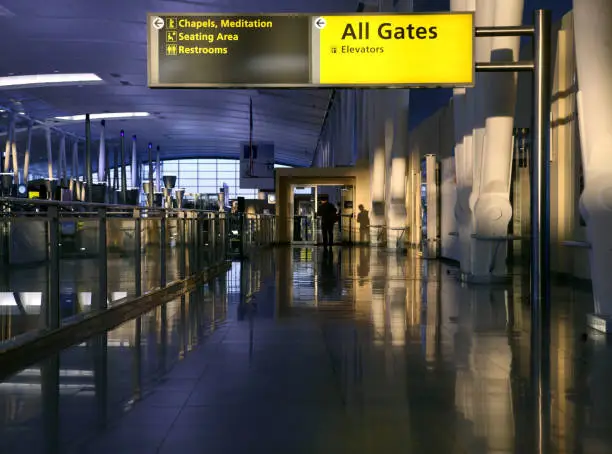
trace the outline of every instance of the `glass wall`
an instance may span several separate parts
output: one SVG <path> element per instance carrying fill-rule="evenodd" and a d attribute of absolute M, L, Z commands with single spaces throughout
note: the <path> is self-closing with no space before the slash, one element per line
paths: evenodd
<path fill-rule="evenodd" d="M 177 175 L 177 180 L 176 187 L 185 188 L 186 193 L 194 193 L 217 194 L 225 182 L 229 187 L 229 198 L 235 198 L 240 196 L 251 199 L 257 198 L 258 190 L 254 189 L 241 189 L 239 185 L 240 181 L 239 174 L 239 160 L 235 159 L 183 159 L 179 160 L 168 160 L 162 161 L 162 175 Z M 148 179 L 148 165 L 143 165 L 143 179 Z M 278 164 L 274 164 L 276 168 L 285 168 L 290 167 Z"/>
<path fill-rule="evenodd" d="M 177 176 L 176 188 L 185 188 L 187 193 L 217 194 L 225 182 L 229 187 L 229 197 L 233 199 L 239 196 L 251 199 L 258 197 L 258 189 L 241 189 L 239 185 L 240 181 L 239 174 L 239 160 L 235 159 L 182 159 L 180 160 L 168 160 L 162 161 L 162 175 L 173 175 Z M 148 180 L 148 165 L 146 162 L 142 167 L 141 181 Z M 131 187 L 131 166 L 127 164 L 126 169 L 127 185 Z M 114 180 L 115 168 L 109 169 L 111 185 Z M 92 178 L 94 183 L 98 183 L 98 173 L 93 171 Z M 275 164 L 275 168 L 288 168 L 292 166 Z M 31 175 L 31 178 L 39 177 L 45 179 L 45 175 Z M 121 183 L 120 167 L 118 173 L 119 186 Z M 83 175 L 79 180 L 86 180 Z"/>

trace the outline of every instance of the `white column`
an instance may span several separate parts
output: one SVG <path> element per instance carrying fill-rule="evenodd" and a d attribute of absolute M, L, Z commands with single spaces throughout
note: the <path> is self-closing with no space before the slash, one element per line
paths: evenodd
<path fill-rule="evenodd" d="M 12 157 L 13 177 L 13 184 L 19 184 L 19 172 L 17 152 L 17 132 L 15 127 L 13 127 L 13 132 L 11 140 L 11 153 Z"/>
<path fill-rule="evenodd" d="M 512 167 L 512 136 L 516 98 L 516 73 L 494 73 L 489 75 L 485 101 L 486 131 L 486 138 L 481 164 L 481 183 L 477 201 L 474 206 L 475 232 L 477 236 L 492 237 L 506 237 L 508 225 L 512 216 L 512 207 L 509 200 L 510 178 Z M 506 241 L 489 241 L 475 239 L 472 248 L 473 254 L 472 268 L 473 278 L 479 280 L 487 280 L 506 276 Z M 494 18 L 494 26 L 516 26 L 521 24 L 523 12 L 524 0 L 503 0 L 496 3 Z M 491 54 L 491 61 L 517 61 L 520 42 L 518 37 L 496 37 L 492 39 Z"/>
<path fill-rule="evenodd" d="M 53 161 L 52 146 L 51 131 L 48 127 L 46 130 L 46 143 L 47 153 L 48 175 L 48 179 L 51 180 L 53 179 Z"/>
<path fill-rule="evenodd" d="M 408 150 L 408 119 L 410 90 L 394 90 L 392 93 L 394 101 L 389 107 L 392 111 L 392 141 L 389 186 L 389 194 L 387 247 L 391 249 L 404 246 L 397 243 L 400 238 L 404 238 L 402 230 L 398 230 L 406 227 L 406 162 Z"/>
<path fill-rule="evenodd" d="M 480 193 L 481 171 L 481 164 L 485 138 L 485 101 L 488 94 L 488 82 L 490 74 L 486 73 L 477 73 L 475 87 L 471 90 L 473 95 L 472 116 L 473 127 L 472 136 L 473 157 L 472 166 L 472 186 L 469 198 L 469 205 L 472 216 L 470 239 L 471 244 L 470 249 L 470 274 L 474 274 L 475 261 L 479 261 L 483 258 L 476 254 L 474 237 L 476 220 L 474 213 L 475 205 Z M 475 27 L 492 26 L 494 22 L 495 8 L 498 1 L 488 0 L 476 0 Z M 477 62 L 486 62 L 490 61 L 492 38 L 479 37 L 475 41 L 475 57 Z"/>
<path fill-rule="evenodd" d="M 371 245 L 379 245 L 379 237 L 381 230 L 380 226 L 385 225 L 385 198 L 386 166 L 385 143 L 385 122 L 380 120 L 384 112 L 382 95 L 384 94 L 382 90 L 371 91 L 372 109 L 372 116 L 369 126 L 370 137 L 371 163 L 370 167 L 371 173 L 371 190 L 372 208 L 370 211 L 370 223 L 371 227 L 370 238 Z"/>
<path fill-rule="evenodd" d="M 33 126 L 31 120 L 28 125 L 28 133 L 25 153 L 24 157 L 23 176 L 23 183 L 27 183 L 29 179 L 29 172 L 30 156 L 32 144 L 32 140 Z"/>
<path fill-rule="evenodd" d="M 354 164 L 354 154 L 353 152 L 355 144 L 354 135 L 355 129 L 354 118 L 356 105 L 355 104 L 355 95 L 353 90 L 345 89 L 344 94 L 345 100 L 343 112 L 343 119 L 344 143 L 345 150 L 344 153 L 345 159 L 343 163 L 345 165 L 350 165 Z"/>
<path fill-rule="evenodd" d="M 106 183 L 106 153 L 105 130 L 105 120 L 101 121 L 100 139 L 99 143 L 98 162 L 98 183 Z"/>
<path fill-rule="evenodd" d="M 66 170 L 67 165 L 66 164 L 66 138 L 63 133 L 60 139 L 59 150 L 59 160 L 58 177 L 61 181 L 63 185 L 67 174 Z"/>
<path fill-rule="evenodd" d="M 75 183 L 78 179 L 79 175 L 78 174 L 79 170 L 78 165 L 78 141 L 74 138 L 72 143 L 71 166 L 71 175 L 69 187 L 70 190 L 73 191 L 75 190 Z"/>
<path fill-rule="evenodd" d="M 465 89 L 453 89 L 453 108 L 455 139 L 455 165 L 457 198 L 455 208 L 455 216 L 457 220 L 459 239 L 459 252 L 460 270 L 465 276 L 471 272 L 471 255 L 470 251 L 471 241 L 471 213 L 469 204 L 472 182 L 472 173 L 471 169 L 473 156 L 471 142 L 472 125 L 471 120 L 471 103 L 468 107 L 468 95 Z M 451 0 L 451 10 L 455 12 L 468 11 L 473 11 L 475 7 L 475 0 Z"/>
<path fill-rule="evenodd" d="M 138 188 L 138 168 L 139 164 L 137 158 L 137 136 L 133 134 L 132 139 L 132 143 L 131 166 L 131 185 L 132 189 Z"/>
<path fill-rule="evenodd" d="M 14 117 L 10 117 L 8 127 L 6 138 L 5 147 L 5 152 L 3 166 L 3 172 L 8 173 L 10 168 L 10 159 L 12 147 L 12 137 L 14 133 Z"/>
<path fill-rule="evenodd" d="M 161 175 L 161 167 L 160 150 L 160 146 L 157 146 L 156 153 L 156 187 L 158 192 L 162 192 L 161 180 L 162 176 Z M 118 170 L 117 165 L 115 171 L 117 171 Z"/>
<path fill-rule="evenodd" d="M 579 114 L 585 187 L 580 199 L 580 211 L 585 220 L 588 239 L 591 243 L 590 256 L 590 266 L 595 308 L 595 313 L 603 315 L 612 315 L 612 281 L 609 270 L 612 262 L 612 148 L 612 85 L 610 81 L 612 77 L 612 2 L 608 0 L 574 0 L 574 24 L 576 59 L 579 89 Z"/>

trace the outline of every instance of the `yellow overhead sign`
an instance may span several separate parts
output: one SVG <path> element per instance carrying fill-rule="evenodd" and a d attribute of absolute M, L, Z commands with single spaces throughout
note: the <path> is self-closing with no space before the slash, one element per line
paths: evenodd
<path fill-rule="evenodd" d="M 319 50 L 318 66 L 316 58 L 312 58 L 312 83 L 323 85 L 449 85 L 472 85 L 474 81 L 474 60 L 473 56 L 474 28 L 472 13 L 447 13 L 441 14 L 371 15 L 327 16 L 313 17 L 313 51 Z"/>

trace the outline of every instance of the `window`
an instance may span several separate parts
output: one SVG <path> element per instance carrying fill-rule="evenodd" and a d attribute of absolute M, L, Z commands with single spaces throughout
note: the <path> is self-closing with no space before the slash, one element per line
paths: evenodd
<path fill-rule="evenodd" d="M 217 194 L 225 182 L 229 187 L 229 197 L 233 199 L 239 196 L 251 199 L 258 197 L 258 189 L 240 189 L 239 159 L 180 159 L 178 160 L 166 160 L 162 162 L 162 170 L 161 175 L 173 175 L 177 177 L 176 188 L 185 188 L 187 193 Z M 149 165 L 145 162 L 141 169 L 142 181 L 148 181 Z M 127 185 L 131 186 L 131 166 L 126 166 Z M 111 184 L 114 180 L 115 168 L 110 168 L 109 172 Z M 289 168 L 290 166 L 275 164 L 275 168 Z M 121 184 L 120 167 L 117 173 Z M 154 164 L 154 180 L 157 175 Z M 94 174 L 94 181 L 97 181 L 97 174 Z"/>

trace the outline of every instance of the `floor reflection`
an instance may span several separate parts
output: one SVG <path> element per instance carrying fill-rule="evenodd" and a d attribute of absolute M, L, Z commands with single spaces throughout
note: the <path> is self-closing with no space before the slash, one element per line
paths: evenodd
<path fill-rule="evenodd" d="M 457 281 L 455 268 L 446 264 L 369 248 L 334 248 L 329 254 L 318 248 L 304 247 L 263 251 L 234 264 L 226 276 L 92 341 L 61 353 L 58 364 L 46 363 L 22 372 L 0 387 L 0 407 L 4 416 L 0 450 L 23 448 L 23 435 L 32 439 L 30 452 L 45 452 L 42 434 L 57 448 L 79 446 L 77 452 L 201 452 L 202 445 L 211 453 L 257 452 L 342 453 L 402 452 L 463 453 L 537 453 L 538 423 L 550 437 L 549 453 L 612 453 L 612 411 L 607 403 L 612 395 L 612 349 L 606 339 L 585 331 L 585 314 L 592 308 L 589 292 L 557 284 L 553 290 L 550 389 L 544 389 L 551 402 L 543 419 L 535 409 L 530 364 L 530 307 L 526 305 L 524 276 L 516 275 L 508 286 L 464 286 Z M 108 425 L 93 438 L 77 439 L 75 432 L 87 434 Z"/>
<path fill-rule="evenodd" d="M 45 328 L 45 309 L 48 299 L 48 270 L 46 264 L 36 266 L 23 266 L 3 267 L 0 273 L 0 342 L 10 340 L 26 332 Z M 154 247 L 144 249 L 139 261 L 129 255 L 109 254 L 107 262 L 108 302 L 109 306 L 122 298 L 135 296 L 137 292 L 136 279 L 136 266 L 141 266 L 140 292 L 145 292 L 160 286 L 162 269 L 159 249 Z M 60 263 L 60 314 L 62 320 L 89 311 L 100 294 L 98 272 L 100 264 L 97 258 L 84 257 L 75 259 L 62 259 Z M 170 282 L 180 278 L 180 247 L 168 249 L 166 256 L 165 281 Z M 202 265 L 215 261 L 212 256 L 204 251 L 198 255 Z M 195 269 L 195 262 L 188 260 L 192 252 L 186 247 L 186 270 Z"/>
<path fill-rule="evenodd" d="M 281 257 L 289 251 L 279 251 L 277 260 L 283 262 L 280 281 L 292 282 L 292 286 L 278 292 L 281 301 L 295 308 L 309 306 L 320 311 L 326 301 L 336 301 L 337 306 L 352 307 L 351 315 L 343 317 L 359 335 L 357 341 L 351 336 L 328 336 L 327 341 L 343 343 L 335 351 L 356 350 L 363 357 L 350 359 L 351 354 L 339 353 L 333 357 L 340 362 L 339 369 L 356 370 L 353 363 L 359 363 L 358 372 L 342 382 L 347 402 L 359 402 L 361 412 L 370 413 L 381 393 L 393 396 L 393 403 L 384 403 L 386 417 L 402 422 L 404 417 L 411 428 L 410 442 L 414 449 L 433 452 L 465 452 L 476 453 L 535 452 L 535 417 L 530 392 L 529 307 L 524 303 L 527 284 L 524 276 L 515 276 L 511 285 L 496 287 L 484 286 L 466 287 L 457 281 L 455 268 L 441 263 L 365 248 L 338 250 L 325 256 L 319 249 L 301 249 L 291 250 L 292 263 Z M 555 304 L 552 316 L 550 414 L 551 450 L 555 452 L 612 452 L 612 411 L 604 404 L 612 394 L 605 382 L 612 379 L 612 348 L 595 333 L 585 333 L 584 318 L 592 306 L 589 292 L 558 285 L 553 290 Z"/>

